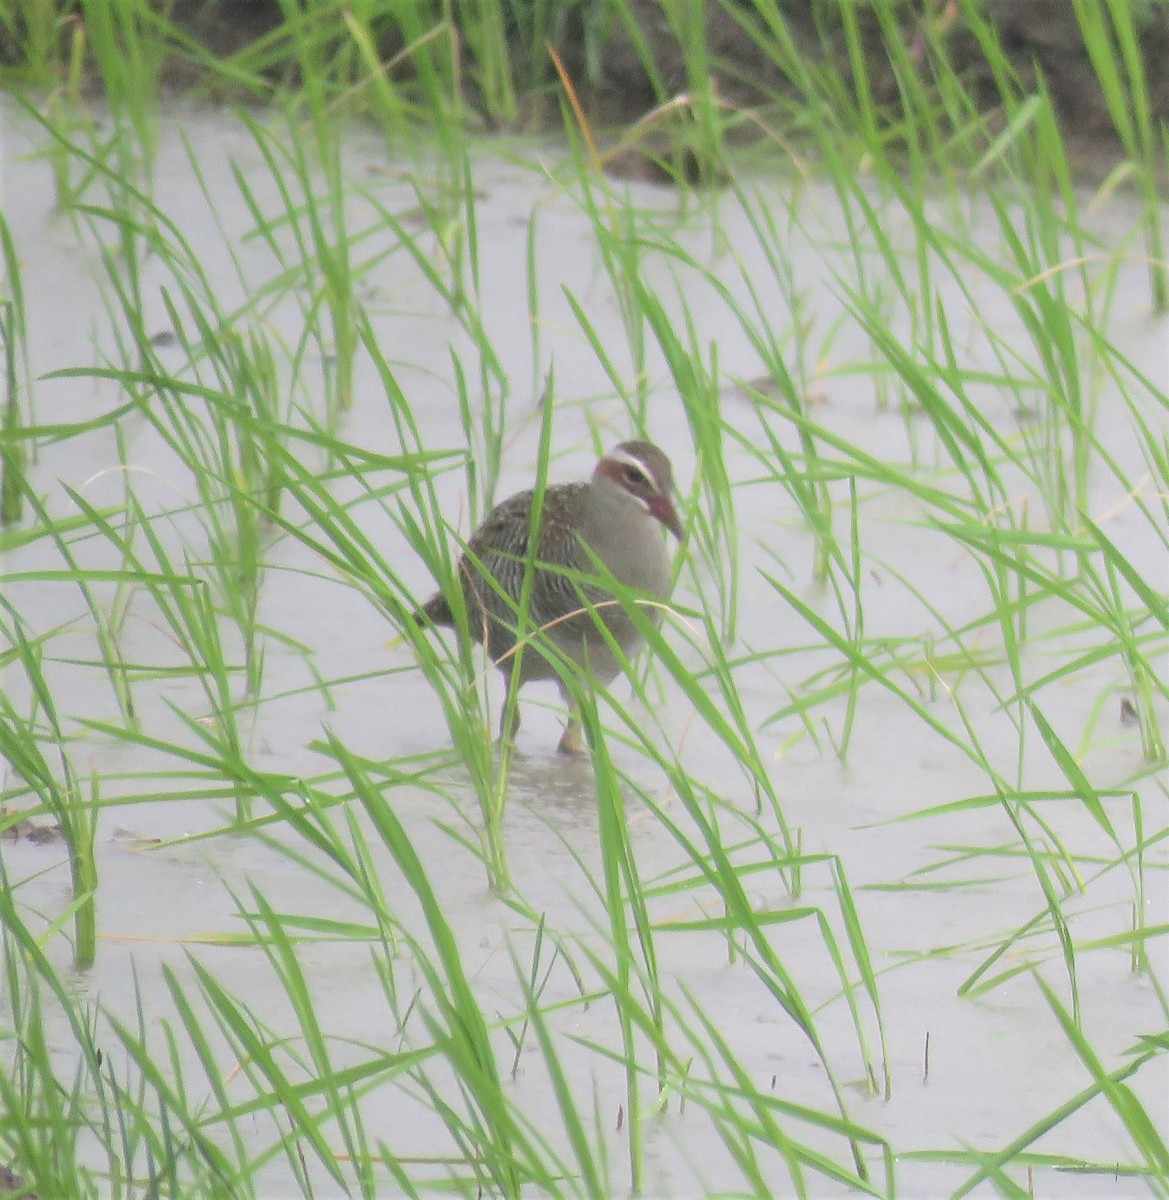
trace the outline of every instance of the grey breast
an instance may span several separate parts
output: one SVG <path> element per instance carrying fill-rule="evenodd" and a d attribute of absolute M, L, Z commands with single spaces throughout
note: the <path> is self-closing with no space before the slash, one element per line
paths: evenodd
<path fill-rule="evenodd" d="M 640 501 L 621 488 L 602 484 L 591 488 L 580 532 L 581 539 L 615 579 L 630 589 L 663 599 L 669 595 L 671 584 L 670 559 L 664 544 L 660 524 L 646 512 Z M 635 625 L 624 608 L 616 604 L 607 604 L 598 609 L 598 614 L 626 655 L 634 654 L 643 641 Z M 592 643 L 604 644 L 589 619 L 588 624 L 582 626 L 582 635 Z M 590 599 L 597 603 L 612 599 L 611 594 L 596 588 L 591 590 Z M 605 664 L 610 678 L 619 668 L 611 654 Z M 651 607 L 644 610 L 653 620 L 660 620 L 660 611 Z M 581 555 L 591 563 L 589 556 L 582 548 Z"/>

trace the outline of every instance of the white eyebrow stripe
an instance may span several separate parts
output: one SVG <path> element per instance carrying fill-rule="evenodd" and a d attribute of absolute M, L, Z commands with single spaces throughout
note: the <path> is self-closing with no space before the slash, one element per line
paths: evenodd
<path fill-rule="evenodd" d="M 616 449 L 607 456 L 613 462 L 630 467 L 638 471 L 653 490 L 658 491 L 658 486 L 656 481 L 641 460 L 635 456 L 619 449 Z"/>

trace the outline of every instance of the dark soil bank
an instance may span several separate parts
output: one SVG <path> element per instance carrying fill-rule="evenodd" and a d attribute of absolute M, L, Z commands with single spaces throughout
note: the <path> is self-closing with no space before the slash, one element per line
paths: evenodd
<path fill-rule="evenodd" d="M 598 0 L 560 0 L 559 6 L 518 0 L 507 9 L 513 21 L 506 34 L 517 87 L 530 88 L 521 99 L 521 125 L 540 128 L 559 121 L 561 88 L 545 45 L 553 43 L 594 123 L 618 125 L 636 121 L 666 101 L 694 90 L 682 45 L 702 45 L 692 30 L 680 33 L 696 6 L 661 0 L 626 0 L 627 22 Z M 967 93 L 989 113 L 1001 106 L 1001 90 L 965 4 L 955 0 L 775 0 L 802 71 L 808 66 L 847 82 L 852 72 L 841 12 L 852 13 L 865 48 L 868 90 L 895 117 L 899 90 L 893 63 L 907 64 L 928 82 L 942 61 L 962 79 Z M 354 42 L 331 4 L 289 26 L 285 0 L 149 0 L 160 15 L 154 29 L 175 45 L 162 73 L 168 87 L 233 99 L 262 95 L 266 86 L 296 82 L 298 50 L 326 69 L 338 52 L 354 59 Z M 979 0 L 974 9 L 1009 61 L 1015 78 L 1008 85 L 1024 96 L 1046 86 L 1065 131 L 1082 149 L 1112 157 L 1116 131 L 1077 21 L 1073 0 Z M 797 108 L 803 101 L 801 86 L 783 69 L 784 52 L 751 0 L 708 0 L 704 7 L 706 60 L 717 96 L 732 110 L 790 100 Z M 1169 119 L 1169 4 L 1160 0 L 1130 0 L 1144 62 L 1148 107 L 1154 116 Z M 375 20 L 374 33 L 383 63 L 404 51 L 389 69 L 399 79 L 408 78 L 425 34 L 443 19 L 444 8 L 435 1 L 432 13 L 420 12 L 414 31 L 403 30 L 389 15 Z M 85 10 L 78 0 L 58 0 L 61 61 L 92 40 L 84 37 Z M 490 123 L 490 104 L 475 102 L 477 30 L 458 30 L 464 70 L 459 81 L 466 99 Z M 23 36 L 20 28 L 0 28 L 0 62 L 21 63 Z M 227 69 L 207 71 L 208 58 Z M 472 7 L 454 7 L 454 20 Z"/>
<path fill-rule="evenodd" d="M 619 21 L 600 31 L 588 25 L 597 5 L 566 2 L 555 39 L 574 78 L 600 118 L 628 122 L 688 87 L 687 72 L 677 33 L 661 0 L 630 0 L 639 29 L 636 36 Z M 1014 67 L 1022 92 L 1032 91 L 1042 77 L 1068 133 L 1111 136 L 1114 126 L 1084 44 L 1071 0 L 985 0 L 981 9 Z M 758 103 L 779 94 L 799 92 L 752 35 L 759 28 L 750 5 L 726 1 L 706 4 L 706 40 L 719 94 L 734 105 Z M 938 46 L 966 79 L 972 94 L 990 108 L 998 102 L 999 90 L 978 40 L 955 0 L 917 0 L 896 5 L 898 35 L 925 75 Z M 236 53 L 279 28 L 284 20 L 278 0 L 177 0 L 171 12 L 175 24 L 220 55 Z M 780 0 L 780 8 L 799 49 L 847 76 L 849 71 L 838 0 Z M 1169 74 L 1159 68 L 1169 57 L 1169 6 L 1149 3 L 1137 9 L 1152 112 L 1169 117 Z M 885 31 L 869 6 L 855 7 L 868 50 L 869 70 L 879 99 L 892 104 L 897 96 Z M 386 25 L 381 50 L 391 53 L 402 45 L 402 32 Z M 652 80 L 646 57 L 654 64 L 659 80 Z M 517 36 L 516 54 L 523 53 L 522 38 Z"/>

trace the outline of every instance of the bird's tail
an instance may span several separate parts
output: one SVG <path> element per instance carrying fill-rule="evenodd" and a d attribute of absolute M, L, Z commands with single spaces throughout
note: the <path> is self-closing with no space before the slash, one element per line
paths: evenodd
<path fill-rule="evenodd" d="M 424 627 L 429 625 L 454 626 L 454 616 L 444 595 L 438 591 L 424 605 L 412 614 L 413 621 L 418 625 Z"/>
<path fill-rule="evenodd" d="M 410 613 L 408 620 L 417 627 L 428 628 L 438 625 L 454 626 L 454 620 L 449 606 L 441 593 L 436 593 L 424 605 Z M 399 633 L 386 644 L 387 649 L 397 649 L 409 639 L 404 631 Z"/>

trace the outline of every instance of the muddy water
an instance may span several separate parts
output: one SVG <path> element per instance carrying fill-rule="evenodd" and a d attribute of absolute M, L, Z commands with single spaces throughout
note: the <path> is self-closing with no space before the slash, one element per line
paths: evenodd
<path fill-rule="evenodd" d="M 862 691 L 847 763 L 773 714 L 808 677 L 835 660 L 758 572 L 775 573 L 811 607 L 831 616 L 833 597 L 811 579 L 812 543 L 791 499 L 728 441 L 741 562 L 740 651 L 808 646 L 807 652 L 736 671 L 741 698 L 771 765 L 787 823 L 800 831 L 806 852 L 837 855 L 854 890 L 880 983 L 894 1093 L 887 1102 L 859 1087 L 864 1069 L 831 966 L 811 923 L 775 926 L 774 946 L 812 1006 L 834 1070 L 847 1083 L 850 1115 L 902 1152 L 960 1146 L 997 1150 L 1090 1082 L 1026 971 L 977 999 L 955 993 L 998 940 L 1042 911 L 1043 897 L 1024 861 L 992 855 L 928 871 L 966 849 L 1016 844 L 999 807 L 895 824 L 893 818 L 988 792 L 986 774 L 884 691 Z M 531 382 L 555 366 L 555 477 L 572 478 L 590 469 L 592 429 L 608 444 L 630 434 L 629 418 L 564 298 L 578 297 L 625 379 L 634 372 L 616 300 L 600 268 L 591 228 L 572 199 L 538 170 L 519 169 L 485 146 L 475 159 L 482 319 L 511 388 L 499 497 L 530 483 L 540 428 Z M 262 701 L 247 727 L 254 768 L 311 778 L 331 765 L 312 745 L 331 729 L 354 752 L 381 763 L 441 751 L 450 743 L 437 699 L 374 607 L 300 545 L 284 538 L 269 548 L 260 621 L 290 640 L 267 639 Z M 363 921 L 362 910 L 269 844 L 235 835 L 142 848 L 220 826 L 228 808 L 199 797 L 143 800 L 105 814 L 100 837 L 100 960 L 78 988 L 116 1014 L 131 1014 L 137 986 L 148 1014 L 169 1012 L 159 967 L 168 963 L 187 980 L 183 940 L 243 929 L 236 905 L 255 886 L 277 911 Z M 515 891 L 568 942 L 603 951 L 604 915 L 569 846 L 594 877 L 600 872 L 591 767 L 557 759 L 555 692 L 525 691 L 525 722 L 512 775 L 506 837 Z M 11 111 L 4 117 L 4 207 L 25 271 L 33 373 L 118 360 L 94 242 L 54 212 L 50 170 L 27 154 L 41 137 Z M 182 110 L 163 123 L 155 197 L 194 247 L 226 310 L 275 273 L 230 172 L 234 162 L 274 212 L 276 199 L 251 136 L 227 116 Z M 800 199 L 787 248 L 813 333 L 818 420 L 879 460 L 904 461 L 910 439 L 902 413 L 876 405 L 872 376 L 840 369 L 870 357 L 865 338 L 848 322 L 828 338 L 843 310 L 833 273 L 851 269 L 835 248 L 843 232 L 835 195 L 812 184 Z M 460 770 L 448 769 L 449 796 L 398 786 L 393 803 L 431 874 L 488 1017 L 509 1015 L 523 1004 L 508 952 L 531 954 L 532 930 L 485 889 L 483 868 L 445 828 L 474 829 L 475 801 Z M 866 635 L 918 639 L 940 630 L 923 597 L 955 628 L 991 607 L 976 563 L 927 527 L 908 497 L 862 489 Z M 822 1067 L 759 982 L 714 936 L 662 933 L 658 948 L 669 995 L 684 987 L 711 1016 L 757 1086 L 832 1112 Z M 431 449 L 463 447 L 451 352 L 477 377 L 474 347 L 408 257 L 391 253 L 362 279 L 362 299 Z M 92 620 L 71 586 L 11 583 L 5 594 L 38 634 L 56 628 L 46 669 L 69 719 L 117 720 L 109 684 L 96 669 Z M 790 304 L 768 275 L 732 196 L 680 213 L 672 193 L 633 185 L 630 199 L 745 297 L 737 263 L 746 262 L 778 332 L 792 324 Z M 396 1045 L 397 1029 L 363 943 L 303 947 L 322 1025 L 339 1038 L 337 1063 L 362 1059 L 361 1045 Z M 1114 950 L 1079 956 L 1085 1032 L 1105 1063 L 1114 1066 L 1138 1034 L 1164 1027 L 1153 988 Z M 708 1121 L 694 1104 L 651 1123 L 648 1193 L 688 1197 L 734 1188 L 739 1175 Z M 668 679 L 662 679 L 659 718 L 688 771 L 725 801 L 724 839 L 746 838 L 755 793 Z M 73 512 L 66 484 L 100 506 L 120 503 L 124 483 L 114 434 L 106 428 L 43 448 L 33 478 L 55 515 Z M 753 408 L 736 381 L 755 379 L 761 366 L 741 328 L 680 268 L 701 346 L 717 343 L 725 421 L 757 437 Z M 77 730 L 74 756 L 109 797 L 168 792 L 167 756 Z M 147 423 L 132 415 L 122 422 L 133 487 L 149 512 L 171 511 L 195 500 L 191 482 Z M 259 950 L 194 945 L 193 950 L 278 1035 L 296 1036 L 295 1024 Z M 386 1086 L 362 1102 L 368 1125 L 404 1156 L 450 1153 L 438 1120 L 414 1095 Z M 1146 280 L 1139 265 L 1121 267 L 1111 336 L 1164 385 L 1166 326 L 1145 316 Z M 59 848 L 4 846 L 5 862 L 27 908 L 53 914 L 67 903 L 68 877 Z M 1009 780 L 1018 774 L 1018 732 L 989 687 L 970 674 L 956 693 L 989 759 Z M 660 355 L 649 353 L 649 432 L 670 454 L 685 488 L 695 468 L 684 412 Z M 1119 685 L 1112 659 L 1043 692 L 1044 712 L 1075 746 L 1102 691 Z M 1103 1161 L 1133 1157 L 1115 1121 L 1097 1104 L 1062 1124 L 1040 1147 Z M 354 134 L 346 148 L 349 172 L 394 212 L 414 205 L 408 179 L 373 136 Z M 359 446 L 396 450 L 389 408 L 375 372 L 363 364 L 339 436 Z M 1140 769 L 1137 733 L 1120 726 L 1113 697 L 1084 760 L 1099 787 L 1125 780 Z M 38 421 L 81 421 L 117 403 L 117 389 L 91 380 L 55 379 L 37 384 Z M 582 1101 L 615 1126 L 624 1079 L 612 1062 L 563 1042 L 564 1063 Z M 198 717 L 207 703 L 193 680 L 138 685 L 142 723 L 153 736 L 191 741 L 168 704 Z M 1106 936 L 1128 927 L 1131 892 L 1117 870 L 1077 903 L 1076 937 Z M 641 874 L 652 882 L 685 858 L 651 811 L 631 799 L 630 817 Z M 136 601 L 124 630 L 124 657 L 143 664 L 179 661 L 172 639 L 145 602 Z M 979 355 L 979 320 L 1016 339 L 1011 311 L 990 291 L 979 314 L 953 288 L 943 295 L 958 342 Z M 393 523 L 368 502 L 353 510 L 422 598 L 432 583 Z M 1155 538 L 1123 510 L 1109 527 L 1149 580 L 1165 580 Z M 897 1168 L 901 1195 L 937 1196 L 966 1178 L 957 1168 L 906 1161 Z M 529 1037 L 512 1086 L 523 1110 L 539 1115 L 552 1100 L 545 1072 Z M 1038 1195 L 1141 1195 L 1134 1180 L 1044 1174 Z M 612 1007 L 600 1000 L 562 1019 L 561 1032 L 617 1049 Z M 1105 394 L 1101 429 L 1131 480 L 1143 472 L 1124 410 Z M 614 745 L 618 765 L 689 831 L 663 777 L 628 747 Z M 1096 853 L 1098 830 L 1077 804 L 1046 811 L 1070 851 Z M 541 357 L 534 370 L 524 263 L 532 214 L 536 215 Z M 182 512 L 157 523 L 172 554 L 203 551 L 199 522 Z M 1021 781 L 1027 787 L 1066 787 L 1031 731 Z M 163 265 L 147 260 L 147 328 L 166 329 Z M 450 519 L 466 532 L 465 477 L 453 470 L 436 480 Z M 758 873 L 745 882 L 760 911 L 789 904 L 780 878 Z M 41 543 L 5 555 L 6 573 L 62 566 Z M 807 871 L 803 901 L 837 913 L 828 868 Z M 265 316 L 270 329 L 292 341 L 300 334 L 297 303 L 283 298 Z M 644 276 L 678 312 L 671 265 L 650 253 Z M 1112 512 L 1124 496 L 1100 473 L 1091 487 L 1092 512 Z M 683 570 L 679 600 L 694 606 L 707 565 L 693 560 Z M 655 900 L 656 919 L 695 917 L 695 896 Z M 1135 1081 L 1151 1110 L 1163 1112 L 1164 1068 Z M 1014 422 L 1013 398 L 987 389 L 986 410 L 995 423 Z M 1055 938 L 1045 935 L 1045 977 L 1066 994 Z M 117 566 L 95 539 L 76 548 L 82 566 Z M 575 996 L 569 972 L 553 970 L 544 1002 Z M 1164 827 L 1163 794 L 1144 784 L 1149 826 Z M 179 132 L 191 139 L 214 211 L 197 188 Z M 1154 875 L 1148 923 L 1166 921 L 1165 887 Z M 924 420 L 912 429 L 922 460 L 940 461 Z M 351 228 L 375 225 L 373 206 L 354 195 Z M 391 901 L 413 909 L 388 861 L 383 882 Z M 268 1195 L 284 1195 L 292 1182 L 275 1166 L 263 1179 Z M 959 728 L 944 685 L 927 707 Z M 559 148 L 525 145 L 527 159 L 555 166 Z M 28 687 L 10 666 L 3 685 L 20 706 Z M 1101 220 L 1127 230 L 1132 217 L 1117 200 Z M 309 648 L 312 666 L 335 685 L 325 698 L 296 642 Z M 815 712 L 839 730 L 843 698 Z M 971 880 L 954 889 L 905 888 L 904 883 Z M 418 981 L 405 955 L 399 988 L 408 995 Z M 779 1162 L 769 1165 L 777 1195 L 788 1190 Z M 685 646 L 687 661 L 702 669 L 702 647 Z M 1012 691 L 1004 673 L 990 672 L 1001 695 Z M 384 230 L 362 252 L 394 244 Z M 258 1122 L 256 1150 L 272 1131 Z"/>

